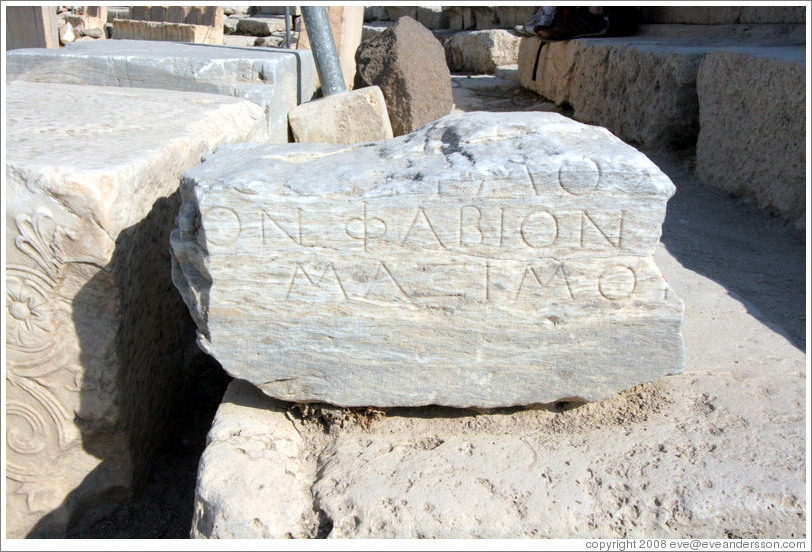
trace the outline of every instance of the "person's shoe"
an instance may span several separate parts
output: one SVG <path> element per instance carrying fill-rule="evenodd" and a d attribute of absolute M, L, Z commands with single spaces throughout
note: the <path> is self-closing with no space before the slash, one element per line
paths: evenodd
<path fill-rule="evenodd" d="M 515 26 L 514 31 L 519 35 L 531 37 L 536 36 L 536 29 L 548 27 L 553 24 L 556 12 L 556 7 L 543 7 L 524 24 Z"/>
<path fill-rule="evenodd" d="M 579 9 L 570 11 L 562 17 L 558 17 L 551 26 L 542 28 L 537 28 L 535 33 L 541 40 L 550 41 L 557 41 L 581 38 L 602 36 L 607 33 L 608 23 L 606 17 L 602 14 L 592 14 L 588 9 L 580 8 Z"/>

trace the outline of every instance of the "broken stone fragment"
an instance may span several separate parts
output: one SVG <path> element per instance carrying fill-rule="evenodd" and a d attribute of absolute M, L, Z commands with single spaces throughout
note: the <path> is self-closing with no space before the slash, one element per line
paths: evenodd
<path fill-rule="evenodd" d="M 173 277 L 198 325 L 199 343 L 234 376 L 254 383 L 270 396 L 290 401 L 330 403 L 343 406 L 413 406 L 430 404 L 489 407 L 552 402 L 560 399 L 600 400 L 629 387 L 683 370 L 682 303 L 672 292 L 651 258 L 674 185 L 650 160 L 606 131 L 550 113 L 476 113 L 448 116 L 412 134 L 387 141 L 346 146 L 320 144 L 227 146 L 184 175 L 181 187 L 183 203 L 173 235 Z"/>
<path fill-rule="evenodd" d="M 449 71 L 444 48 L 431 32 L 412 18 L 403 16 L 393 25 L 358 48 L 355 55 L 357 66 L 355 77 L 355 89 L 376 85 L 380 87 L 384 95 L 394 135 L 399 136 L 413 132 L 423 125 L 450 113 L 453 105 Z"/>

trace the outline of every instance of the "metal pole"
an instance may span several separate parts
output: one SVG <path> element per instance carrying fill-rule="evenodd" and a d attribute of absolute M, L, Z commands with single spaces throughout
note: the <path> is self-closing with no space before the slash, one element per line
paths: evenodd
<path fill-rule="evenodd" d="M 290 48 L 290 44 L 291 34 L 290 36 L 291 28 L 291 22 L 290 7 L 285 5 L 285 44 L 284 42 L 285 48 Z"/>
<path fill-rule="evenodd" d="M 326 9 L 322 6 L 301 6 L 302 15 L 311 45 L 312 52 L 322 86 L 324 96 L 328 96 L 346 92 L 346 88 L 334 40 L 332 34 Z"/>

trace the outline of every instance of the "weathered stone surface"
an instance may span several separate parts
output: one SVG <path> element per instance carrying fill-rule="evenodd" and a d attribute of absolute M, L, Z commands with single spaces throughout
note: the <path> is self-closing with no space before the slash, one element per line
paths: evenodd
<path fill-rule="evenodd" d="M 650 258 L 674 185 L 647 159 L 603 129 L 589 127 L 550 113 L 481 113 L 446 117 L 413 134 L 382 143 L 347 146 L 229 146 L 186 174 L 182 187 L 184 202 L 173 237 L 174 277 L 199 327 L 199 344 L 236 377 L 253 382 L 270 395 L 292 401 L 322 401 L 344 406 L 441 405 L 486 407 L 549 402 L 565 398 L 599 400 L 638 383 L 682 370 L 681 305 Z"/>
<path fill-rule="evenodd" d="M 437 39 L 424 27 L 409 17 L 402 17 L 393 25 L 376 37 L 359 47 L 356 54 L 357 69 L 355 83 L 355 88 L 377 85 L 383 92 L 395 136 L 407 134 L 425 124 L 450 113 L 453 103 L 450 81 L 450 73 L 445 60 L 445 51 Z"/>
<path fill-rule="evenodd" d="M 241 97 L 260 105 L 266 113 L 270 141 L 288 142 L 287 114 L 296 105 L 310 100 L 316 89 L 316 71 L 311 53 L 291 50 L 274 51 L 171 43 L 156 43 L 136 41 L 103 41 L 79 44 L 60 50 L 26 49 L 8 53 L 6 68 L 8 81 L 19 80 L 164 89 L 201 92 Z"/>
<path fill-rule="evenodd" d="M 494 9 L 501 28 L 509 29 L 513 29 L 516 25 L 520 25 L 524 24 L 534 15 L 538 8 L 531 6 L 495 6 Z"/>
<path fill-rule="evenodd" d="M 250 17 L 240 19 L 237 26 L 239 32 L 256 36 L 269 36 L 274 32 L 285 31 L 285 17 Z"/>
<path fill-rule="evenodd" d="M 143 482 L 160 428 L 162 411 L 183 383 L 183 355 L 192 335 L 187 311 L 170 281 L 168 239 L 179 205 L 177 187 L 181 171 L 191 168 L 218 145 L 239 141 L 264 139 L 267 132 L 260 107 L 239 99 L 204 94 L 13 81 L 7 86 L 6 199 L 7 492 L 5 512 L 9 537 L 60 533 L 68 523 L 79 524 Z M 63 124 L 66 104 L 78 113 L 92 113 L 95 121 L 81 128 Z"/>
<path fill-rule="evenodd" d="M 200 44 L 223 44 L 223 26 L 215 27 L 204 25 L 194 25 L 183 23 L 176 23 L 121 19 L 114 19 L 112 23 L 113 29 L 112 38 L 117 39 L 147 41 L 161 41 L 182 42 Z"/>
<path fill-rule="evenodd" d="M 696 96 L 696 77 L 701 60 L 711 47 L 687 46 L 683 40 L 652 37 L 623 37 L 557 42 L 544 45 L 536 38 L 522 38 L 519 55 L 519 80 L 522 85 L 560 104 L 565 102 L 571 105 L 575 119 L 591 124 L 600 124 L 625 140 L 648 146 L 687 147 L 695 142 L 698 130 L 698 104 Z"/>
<path fill-rule="evenodd" d="M 320 99 L 297 106 L 289 113 L 289 120 L 295 142 L 316 142 L 336 144 L 352 144 L 393 138 L 393 134 L 382 91 L 376 86 L 353 90 Z"/>
<path fill-rule="evenodd" d="M 285 415 L 284 404 L 271 401 L 254 387 L 240 380 L 234 380 L 229 386 L 207 438 L 207 447 L 200 460 L 195 498 L 195 507 L 191 534 L 192 538 L 307 538 L 316 536 L 318 528 L 310 487 L 315 478 L 315 462 L 306 459 L 309 452 L 297 428 Z"/>
<path fill-rule="evenodd" d="M 643 385 L 602 402 L 556 412 L 541 410 L 516 410 L 479 413 L 434 408 L 386 410 L 385 416 L 320 409 L 320 416 L 298 417 L 295 409 L 278 413 L 278 403 L 267 398 L 264 407 L 279 425 L 291 420 L 302 433 L 314 465 L 313 504 L 330 530 L 329 537 L 415 537 L 708 538 L 807 538 L 805 354 L 776 329 L 763 323 L 751 305 L 686 261 L 682 254 L 660 245 L 653 257 L 685 304 L 686 373 Z M 693 236 L 725 225 L 701 224 L 694 219 L 673 225 L 684 228 L 684 238 L 701 245 Z M 766 241 L 776 246 L 776 236 L 729 236 L 744 252 Z M 253 516 L 227 515 L 241 506 L 235 499 L 223 513 L 234 527 L 249 524 Z M 252 474 L 220 464 L 220 478 L 254 478 Z M 732 208 L 723 215 L 735 217 L 744 230 L 762 227 Z M 698 211 L 689 204 L 681 208 L 692 216 L 715 218 L 711 208 Z M 268 486 L 277 480 L 257 470 L 257 478 Z M 292 515 L 286 525 L 292 530 L 301 522 Z M 685 201 L 685 181 L 678 181 L 679 195 Z M 737 331 L 720 328 L 720 318 Z M 803 260 L 795 266 L 803 281 Z M 242 431 L 262 431 L 245 423 Z"/>
<path fill-rule="evenodd" d="M 805 109 L 805 47 L 790 48 L 763 48 L 713 52 L 704 57 L 697 79 L 700 129 L 696 153 L 696 174 L 705 182 L 726 192 L 738 195 L 752 195 L 761 209 L 784 217 L 797 225 L 806 218 L 806 176 L 808 172 L 805 160 L 807 127 L 803 116 Z"/>
<path fill-rule="evenodd" d="M 452 71 L 467 72 L 481 74 L 493 74 L 497 66 L 517 63 L 521 37 L 501 29 L 455 33 L 446 43 L 448 65 Z"/>

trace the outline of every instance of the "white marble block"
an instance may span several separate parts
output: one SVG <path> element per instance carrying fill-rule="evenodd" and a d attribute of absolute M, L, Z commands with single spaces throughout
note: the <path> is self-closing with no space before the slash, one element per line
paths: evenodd
<path fill-rule="evenodd" d="M 289 401 L 319 401 L 345 406 L 413 406 L 431 404 L 490 407 L 570 400 L 598 401 L 628 387 L 681 371 L 684 363 L 681 332 L 682 306 L 651 259 L 669 198 L 675 191 L 669 179 L 643 155 L 601 128 L 587 126 L 551 113 L 475 113 L 445 117 L 409 135 L 386 141 L 345 146 L 320 144 L 227 146 L 184 175 L 181 186 L 182 206 L 172 238 L 174 280 L 198 324 L 199 344 L 236 377 L 252 382 L 270 396 Z"/>
<path fill-rule="evenodd" d="M 57 50 L 26 49 L 9 52 L 6 58 L 8 81 L 15 80 L 161 89 L 219 94 L 243 98 L 261 106 L 267 118 L 269 141 L 284 143 L 288 141 L 287 113 L 299 104 L 310 101 L 317 88 L 316 70 L 311 51 L 275 50 L 140 40 L 113 40 L 81 43 Z"/>
<path fill-rule="evenodd" d="M 198 164 L 202 156 L 221 144 L 268 138 L 263 109 L 245 100 L 197 93 L 45 83 L 15 82 L 7 86 L 6 178 L 3 191 L 6 202 L 6 464 L 7 492 L 4 512 L 9 537 L 58 535 L 129 495 L 133 486 L 142 483 L 163 421 L 161 417 L 183 381 L 183 353 L 193 327 L 170 279 L 169 236 L 179 204 L 177 189 L 181 172 Z"/>

